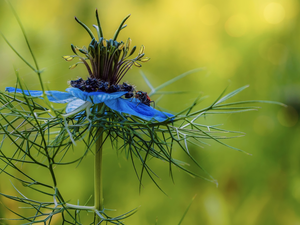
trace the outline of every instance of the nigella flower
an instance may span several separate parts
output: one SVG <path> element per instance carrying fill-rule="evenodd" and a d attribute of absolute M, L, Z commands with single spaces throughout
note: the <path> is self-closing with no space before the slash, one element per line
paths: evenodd
<path fill-rule="evenodd" d="M 67 92 L 53 91 L 46 91 L 45 93 L 49 101 L 56 103 L 68 103 L 66 110 L 67 115 L 75 115 L 84 109 L 88 109 L 95 104 L 103 103 L 112 110 L 138 117 L 147 121 L 151 120 L 161 122 L 168 120 L 172 120 L 173 115 L 165 112 L 158 111 L 150 106 L 150 102 L 152 102 L 146 92 L 138 91 L 138 93 L 132 85 L 126 83 L 120 84 L 123 77 L 132 66 L 141 67 L 141 62 L 148 62 L 149 58 L 144 57 L 144 46 L 141 47 L 137 57 L 131 59 L 127 59 L 137 50 L 135 45 L 130 51 L 131 39 L 129 38 L 126 43 L 117 41 L 118 34 L 127 25 L 123 25 L 130 15 L 122 21 L 113 38 L 109 40 L 104 39 L 97 11 L 96 16 L 98 25 L 92 25 L 96 28 L 98 36 L 98 42 L 90 29 L 75 17 L 75 20 L 84 27 L 92 39 L 88 47 L 84 47 L 80 48 L 72 44 L 71 47 L 74 55 L 62 56 L 66 61 L 70 61 L 77 57 L 80 61 L 69 67 L 73 69 L 79 64 L 84 64 L 88 72 L 88 76 L 87 80 L 81 79 L 70 81 L 71 87 L 66 89 Z M 39 97 L 43 97 L 43 92 L 35 90 L 28 91 L 16 88 L 8 87 L 5 91 L 19 93 L 23 93 L 28 96 Z"/>
<path fill-rule="evenodd" d="M 123 91 L 119 92 L 110 93 L 95 91 L 97 92 L 84 92 L 77 88 L 67 88 L 66 91 L 68 92 L 52 91 L 47 91 L 45 92 L 49 101 L 56 103 L 68 103 L 66 109 L 66 113 L 71 115 L 82 110 L 92 106 L 94 104 L 103 103 L 111 109 L 119 112 L 129 114 L 140 118 L 146 120 L 154 120 L 162 122 L 170 118 L 174 116 L 169 113 L 159 111 L 149 106 L 142 103 L 137 99 L 125 99 L 121 97 L 128 93 Z M 28 91 L 17 88 L 7 87 L 5 91 L 19 93 L 23 93 L 29 96 L 36 97 L 42 97 L 44 92 L 40 91 L 32 90 Z"/>

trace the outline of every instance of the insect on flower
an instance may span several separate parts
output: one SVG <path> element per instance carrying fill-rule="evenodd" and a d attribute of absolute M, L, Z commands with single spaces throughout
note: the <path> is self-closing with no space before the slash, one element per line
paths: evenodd
<path fill-rule="evenodd" d="M 154 107 L 155 106 L 155 102 L 153 100 L 152 102 L 149 96 L 148 96 L 147 92 L 139 91 L 138 90 L 135 94 L 134 98 L 138 99 L 140 102 L 138 104 L 142 103 L 143 104 L 148 105 L 146 106 L 150 106 L 150 103 L 154 103 Z"/>

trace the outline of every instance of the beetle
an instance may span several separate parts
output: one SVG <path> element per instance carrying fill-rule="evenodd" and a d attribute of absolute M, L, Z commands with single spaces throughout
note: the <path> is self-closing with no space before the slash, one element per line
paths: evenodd
<path fill-rule="evenodd" d="M 154 101 L 151 101 L 151 100 L 147 93 L 148 92 L 138 91 L 137 91 L 134 96 L 134 98 L 138 99 L 140 102 L 137 104 L 141 103 L 146 104 L 144 105 L 150 106 L 150 103 L 153 102 L 154 104 Z"/>

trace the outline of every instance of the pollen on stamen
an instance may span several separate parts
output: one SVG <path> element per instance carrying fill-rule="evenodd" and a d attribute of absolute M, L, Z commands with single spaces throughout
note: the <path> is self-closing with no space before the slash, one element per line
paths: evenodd
<path fill-rule="evenodd" d="M 63 56 L 63 59 L 67 61 L 70 61 L 74 59 L 74 57 L 72 56 Z"/>

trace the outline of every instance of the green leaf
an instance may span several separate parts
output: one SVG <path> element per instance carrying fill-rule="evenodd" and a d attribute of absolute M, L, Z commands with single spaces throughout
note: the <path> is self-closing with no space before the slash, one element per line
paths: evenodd
<path fill-rule="evenodd" d="M 180 225 L 181 225 L 181 224 L 185 217 L 191 206 L 193 202 L 196 197 L 197 196 L 194 196 L 191 201 L 184 213 L 179 223 L 177 224 Z"/>
<path fill-rule="evenodd" d="M 188 75 L 193 74 L 193 73 L 205 70 L 205 68 L 199 68 L 197 69 L 191 70 L 180 75 L 179 75 L 176 77 L 162 84 L 155 88 L 155 90 L 150 92 L 148 95 L 151 96 L 155 94 L 156 94 L 157 91 L 175 82 L 176 81 L 177 81 L 187 76 Z"/>
<path fill-rule="evenodd" d="M 246 85 L 244 86 L 240 88 L 239 88 L 223 97 L 214 104 L 215 105 L 217 105 L 229 99 L 230 98 L 231 98 L 239 93 L 245 89 L 249 87 L 249 85 Z"/>

